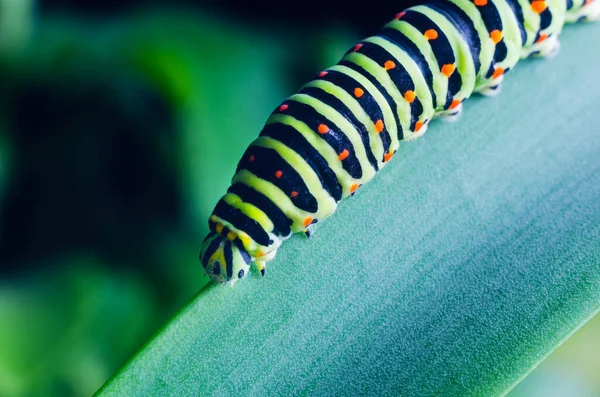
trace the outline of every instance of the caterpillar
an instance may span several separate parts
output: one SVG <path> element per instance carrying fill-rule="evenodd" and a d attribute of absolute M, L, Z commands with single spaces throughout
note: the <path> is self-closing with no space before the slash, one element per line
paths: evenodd
<path fill-rule="evenodd" d="M 204 239 L 199 257 L 206 273 L 216 282 L 232 285 L 249 274 L 252 261 L 264 276 L 266 263 L 274 258 L 280 245 L 294 233 L 303 232 L 310 236 L 312 225 L 332 215 L 340 200 L 352 195 L 392 160 L 401 140 L 413 140 L 423 135 L 432 119 L 439 117 L 456 119 L 462 111 L 463 102 L 474 93 L 490 96 L 498 94 L 505 75 L 522 59 L 530 57 L 552 57 L 558 53 L 560 36 L 564 23 L 598 19 L 600 15 L 600 0 L 427 0 L 422 4 L 408 8 L 399 13 L 376 34 L 363 40 L 348 50 L 337 64 L 322 71 L 279 105 L 270 115 L 258 137 L 248 147 L 239 163 L 227 193 L 219 200 L 209 220 L 210 233 Z"/>

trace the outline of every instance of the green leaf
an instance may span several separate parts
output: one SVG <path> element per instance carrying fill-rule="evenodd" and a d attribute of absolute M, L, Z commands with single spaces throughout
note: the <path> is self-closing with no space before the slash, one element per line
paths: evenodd
<path fill-rule="evenodd" d="M 232 288 L 213 285 L 205 289 L 99 391 L 98 395 L 313 395 L 503 395 L 600 308 L 600 144 L 598 104 L 600 100 L 600 85 L 594 65 L 600 64 L 600 52 L 593 50 L 600 25 L 567 26 L 561 54 L 555 60 L 525 60 L 507 77 L 499 98 L 474 98 L 466 102 L 464 118 L 455 123 L 435 121 L 422 139 L 402 145 L 392 162 L 370 183 L 362 187 L 354 198 L 343 201 L 334 216 L 321 224 L 310 241 L 296 235 L 284 244 L 263 279 L 256 275 Z"/>

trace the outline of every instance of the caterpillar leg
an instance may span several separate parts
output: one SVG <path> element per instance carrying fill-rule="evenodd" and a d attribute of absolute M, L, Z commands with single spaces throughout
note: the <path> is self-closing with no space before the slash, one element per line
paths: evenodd
<path fill-rule="evenodd" d="M 256 258 L 254 260 L 257 266 L 257 268 L 260 272 L 262 276 L 264 276 L 266 271 L 266 262 L 270 261 L 271 260 L 276 256 L 277 250 L 277 249 L 274 250 L 264 255 L 260 256 L 260 259 Z"/>
<path fill-rule="evenodd" d="M 547 44 L 544 48 L 540 53 L 540 56 L 551 59 L 555 57 L 559 54 L 560 50 L 560 40 L 558 35 L 552 37 L 547 40 Z"/>
<path fill-rule="evenodd" d="M 497 86 L 486 87 L 486 88 L 481 90 L 480 93 L 481 94 L 488 97 L 494 97 L 500 94 L 501 90 L 501 85 L 495 85 Z"/>
<path fill-rule="evenodd" d="M 315 233 L 316 229 L 316 224 L 311 224 L 305 229 L 304 229 L 303 233 L 304 233 L 307 239 L 311 237 Z"/>
<path fill-rule="evenodd" d="M 536 44 L 530 48 L 523 49 L 521 54 L 521 58 L 529 58 L 540 57 L 544 58 L 551 59 L 555 57 L 559 54 L 560 50 L 560 40 L 558 35 L 554 35 L 547 38 L 541 43 Z"/>
<path fill-rule="evenodd" d="M 600 1 L 597 0 L 587 6 L 586 14 L 585 16 L 586 20 L 590 22 L 595 21 L 599 21 L 600 19 Z"/>
<path fill-rule="evenodd" d="M 572 10 L 568 10 L 566 17 L 566 22 L 571 23 L 582 21 L 592 22 L 600 20 L 600 1 L 596 0 L 588 3 L 583 6 L 576 11 Z"/>
<path fill-rule="evenodd" d="M 550 37 L 544 41 L 541 45 L 534 47 L 534 49 L 531 53 L 527 54 L 532 57 L 541 57 L 551 59 L 555 57 L 559 54 L 560 50 L 560 43 L 559 36 L 555 35 Z"/>
<path fill-rule="evenodd" d="M 499 95 L 501 91 L 501 84 L 503 80 L 504 76 L 501 76 L 497 78 L 492 81 L 494 82 L 480 88 L 476 91 L 482 95 L 489 97 L 493 97 Z"/>
<path fill-rule="evenodd" d="M 256 258 L 254 258 L 257 268 L 260 272 L 262 276 L 264 276 L 266 271 L 266 262 L 267 262 L 271 260 L 276 256 L 277 251 L 276 249 L 264 255 L 260 256 L 260 259 Z"/>
<path fill-rule="evenodd" d="M 258 269 L 263 277 L 264 277 L 266 270 L 266 263 L 261 261 L 256 261 L 256 264 Z"/>
<path fill-rule="evenodd" d="M 458 120 L 460 117 L 462 113 L 463 109 L 463 105 L 462 103 L 451 109 L 447 110 L 439 114 L 439 117 L 445 121 L 453 122 Z"/>
<path fill-rule="evenodd" d="M 429 122 L 429 120 L 428 120 L 419 127 L 417 129 L 413 135 L 408 137 L 403 140 L 408 141 L 414 140 L 424 135 L 428 128 Z"/>

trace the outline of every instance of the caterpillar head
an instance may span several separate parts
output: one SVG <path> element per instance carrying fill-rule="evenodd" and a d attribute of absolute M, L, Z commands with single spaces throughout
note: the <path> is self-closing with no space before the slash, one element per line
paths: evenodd
<path fill-rule="evenodd" d="M 249 274 L 250 268 L 251 258 L 241 243 L 239 239 L 232 241 L 219 234 L 212 232 L 205 238 L 200 255 L 200 259 L 205 270 L 211 279 L 222 284 L 226 284 L 231 282 L 232 287 L 237 280 L 245 277 Z"/>

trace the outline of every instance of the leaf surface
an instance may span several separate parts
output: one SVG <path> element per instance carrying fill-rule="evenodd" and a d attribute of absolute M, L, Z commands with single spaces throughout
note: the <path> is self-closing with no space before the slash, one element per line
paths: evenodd
<path fill-rule="evenodd" d="M 475 97 L 466 102 L 464 115 L 457 123 L 435 121 L 422 139 L 402 144 L 394 159 L 368 184 L 360 188 L 355 197 L 343 201 L 335 215 L 320 224 L 310 240 L 298 235 L 284 243 L 276 259 L 268 265 L 266 278 L 256 276 L 238 283 L 234 289 L 214 285 L 206 288 L 100 390 L 99 395 L 335 395 L 503 395 L 600 308 L 600 83 L 595 66 L 600 64 L 600 51 L 595 51 L 600 25 L 566 26 L 561 53 L 555 60 L 524 60 L 506 77 L 502 93 L 494 99 Z"/>

